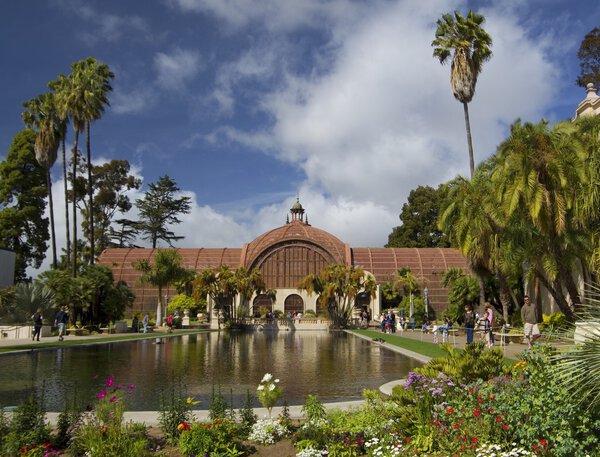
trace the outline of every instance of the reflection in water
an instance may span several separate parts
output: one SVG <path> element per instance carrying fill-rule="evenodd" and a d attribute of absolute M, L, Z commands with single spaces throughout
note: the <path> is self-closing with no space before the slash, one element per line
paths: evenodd
<path fill-rule="evenodd" d="M 419 363 L 405 357 L 343 332 L 303 331 L 302 332 L 206 333 L 163 339 L 163 344 L 156 344 L 154 339 L 132 342 L 60 349 L 2 356 L 3 368 L 0 373 L 0 405 L 9 406 L 17 404 L 29 394 L 33 386 L 44 393 L 47 410 L 60 411 L 76 391 L 78 398 L 91 402 L 107 376 L 111 375 L 122 385 L 135 384 L 137 388 L 128 405 L 130 410 L 158 410 L 161 391 L 173 380 L 181 378 L 189 393 L 202 402 L 196 407 L 203 410 L 208 408 L 213 387 L 220 389 L 228 402 L 232 400 L 236 408 L 242 406 L 248 389 L 252 395 L 263 375 L 268 371 L 280 380 L 288 404 L 302 404 L 309 393 L 317 394 L 321 401 L 360 400 L 363 388 L 377 389 L 381 384 L 402 377 Z"/>

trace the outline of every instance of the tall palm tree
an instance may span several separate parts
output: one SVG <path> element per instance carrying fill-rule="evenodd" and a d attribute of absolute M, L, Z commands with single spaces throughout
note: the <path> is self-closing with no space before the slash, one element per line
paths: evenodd
<path fill-rule="evenodd" d="M 57 159 L 57 153 L 60 136 L 60 120 L 56 108 L 54 93 L 45 93 L 22 104 L 26 109 L 22 114 L 22 118 L 25 124 L 30 128 L 36 131 L 36 137 L 34 148 L 36 159 L 40 165 L 46 169 L 46 178 L 48 193 L 50 220 L 52 251 L 53 260 L 52 265 L 53 269 L 57 267 L 57 256 L 53 201 L 52 192 L 52 181 L 50 171 Z"/>
<path fill-rule="evenodd" d="M 529 252 L 529 261 L 538 279 L 550 292 L 561 310 L 569 319 L 573 319 L 573 309 L 582 301 L 572 272 L 578 270 L 582 259 L 589 258 L 590 250 L 584 230 L 575 222 L 574 207 L 578 194 L 589 180 L 588 169 L 584 161 L 585 154 L 575 126 L 569 122 L 560 123 L 550 128 L 545 121 L 535 124 L 517 122 L 512 127 L 509 138 L 499 146 L 494 171 L 491 175 L 496 194 L 505 218 L 518 218 L 524 223 L 529 225 L 529 245 L 544 247 L 536 253 Z M 567 294 L 572 303 L 567 302 Z"/>
<path fill-rule="evenodd" d="M 451 58 L 451 86 L 455 98 L 463 104 L 468 144 L 469 151 L 470 171 L 472 177 L 475 169 L 468 106 L 474 95 L 477 80 L 482 68 L 483 63 L 490 59 L 492 54 L 490 48 L 492 44 L 492 37 L 481 27 L 485 20 L 482 15 L 476 14 L 471 9 L 466 17 L 461 16 L 456 10 L 453 15 L 448 13 L 443 15 L 437 22 L 437 27 L 435 38 L 431 44 L 434 48 L 433 56 L 438 58 L 443 65 Z"/>
<path fill-rule="evenodd" d="M 66 104 L 62 102 L 69 85 L 68 78 L 62 74 L 57 79 L 48 83 L 48 86 L 54 91 L 54 95 L 55 108 L 59 117 L 59 125 L 61 144 L 61 155 L 63 175 L 64 200 L 65 208 L 66 251 L 66 265 L 69 265 L 71 261 L 71 249 L 70 228 L 68 200 L 68 179 L 66 153 L 66 139 L 68 120 L 68 112 Z"/>
<path fill-rule="evenodd" d="M 87 182 L 89 234 L 90 238 L 90 264 L 94 264 L 95 258 L 93 192 L 90 133 L 90 122 L 100 119 L 104 111 L 105 107 L 109 105 L 108 94 L 112 89 L 110 82 L 114 75 L 106 64 L 100 63 L 92 57 L 88 57 L 71 65 L 72 72 L 71 77 L 74 83 L 72 87 L 73 91 L 72 103 L 73 115 L 79 118 L 80 126 L 85 126 L 86 136 L 86 157 L 88 178 Z"/>

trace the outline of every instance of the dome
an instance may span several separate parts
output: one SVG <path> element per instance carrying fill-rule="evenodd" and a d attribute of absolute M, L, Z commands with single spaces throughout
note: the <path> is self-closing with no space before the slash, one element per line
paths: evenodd
<path fill-rule="evenodd" d="M 300 220 L 294 220 L 285 225 L 262 234 L 243 248 L 241 263 L 249 268 L 259 267 L 262 260 L 268 256 L 272 251 L 285 246 L 305 246 L 320 251 L 332 263 L 347 264 L 346 250 L 346 246 L 343 242 L 333 235 L 323 230 L 314 227 Z"/>

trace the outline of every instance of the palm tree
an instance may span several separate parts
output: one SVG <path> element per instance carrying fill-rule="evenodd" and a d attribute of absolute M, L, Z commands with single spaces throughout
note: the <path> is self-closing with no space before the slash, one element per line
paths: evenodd
<path fill-rule="evenodd" d="M 237 308 L 234 307 L 235 311 L 234 319 L 246 317 L 248 310 L 248 304 L 254 294 L 259 294 L 266 290 L 266 286 L 261 272 L 259 269 L 255 268 L 249 271 L 243 266 L 235 270 L 234 275 L 236 288 L 239 301 Z"/>
<path fill-rule="evenodd" d="M 409 294 L 410 302 L 410 308 L 409 317 L 411 324 L 414 322 L 414 314 L 415 310 L 414 305 L 414 292 L 418 291 L 419 287 L 418 283 L 419 279 L 412 272 L 410 268 L 403 268 L 398 271 L 395 280 L 397 287 L 402 288 L 405 292 Z"/>
<path fill-rule="evenodd" d="M 50 171 L 57 159 L 57 153 L 60 136 L 60 120 L 56 108 L 54 93 L 45 93 L 22 104 L 26 109 L 22 114 L 22 118 L 26 126 L 36 131 L 36 138 L 34 147 L 36 159 L 40 165 L 46 169 L 46 178 L 48 193 L 52 250 L 53 259 L 52 266 L 55 270 L 57 266 L 57 256 L 53 201 L 52 192 L 52 181 Z"/>
<path fill-rule="evenodd" d="M 69 265 L 71 261 L 71 250 L 70 227 L 68 201 L 68 189 L 67 185 L 68 181 L 66 153 L 66 137 L 68 121 L 68 111 L 66 105 L 62 100 L 69 86 L 67 77 L 63 75 L 59 75 L 57 79 L 48 83 L 48 86 L 54 91 L 54 95 L 55 108 L 59 117 L 59 127 L 61 143 L 61 155 L 63 174 L 64 200 L 65 204 L 65 218 L 66 240 L 66 264 Z"/>
<path fill-rule="evenodd" d="M 137 270 L 142 272 L 140 279 L 140 284 L 148 284 L 158 287 L 158 293 L 157 320 L 157 325 L 161 326 L 162 316 L 162 312 L 166 305 L 163 301 L 162 290 L 178 280 L 187 276 L 188 272 L 181 264 L 182 259 L 179 253 L 173 249 L 157 249 L 153 264 L 148 260 L 141 260 L 133 263 L 132 266 Z"/>
<path fill-rule="evenodd" d="M 71 74 L 62 83 L 60 101 L 60 109 L 70 117 L 73 123 L 75 134 L 72 165 L 72 177 L 73 199 L 72 203 L 73 219 L 73 259 L 77 258 L 77 234 L 75 186 L 77 174 L 79 147 L 79 135 L 85 128 L 86 134 L 86 141 L 88 176 L 88 193 L 89 203 L 88 207 L 90 228 L 90 264 L 94 263 L 93 197 L 92 192 L 90 135 L 90 122 L 100 118 L 106 105 L 108 105 L 107 93 L 112 89 L 109 82 L 114 76 L 106 64 L 99 64 L 96 59 L 89 57 L 71 65 Z M 77 265 L 73 260 L 73 275 L 77 275 Z"/>
<path fill-rule="evenodd" d="M 72 72 L 71 76 L 74 82 L 73 87 L 74 91 L 72 99 L 74 116 L 79 116 L 81 124 L 85 124 L 86 138 L 86 157 L 88 178 L 87 183 L 89 222 L 90 250 L 90 264 L 94 264 L 95 257 L 93 191 L 90 135 L 90 122 L 100 119 L 105 107 L 109 105 L 107 94 L 112 90 L 110 82 L 114 75 L 106 64 L 100 63 L 92 57 L 71 64 Z"/>
<path fill-rule="evenodd" d="M 310 295 L 314 293 L 318 294 L 321 302 L 326 305 L 334 327 L 341 328 L 346 327 L 351 317 L 356 296 L 362 292 L 369 294 L 371 298 L 375 297 L 375 293 L 377 286 L 373 278 L 365 273 L 361 268 L 349 267 L 337 264 L 328 266 L 320 272 L 318 276 L 311 274 L 305 277 L 298 286 L 298 290 L 304 290 Z"/>
<path fill-rule="evenodd" d="M 575 126 L 571 122 L 560 123 L 551 128 L 546 121 L 535 124 L 517 122 L 512 126 L 509 138 L 499 146 L 494 170 L 491 176 L 498 200 L 505 219 L 519 220 L 530 227 L 523 237 L 528 243 L 522 248 L 528 252 L 528 259 L 535 276 L 550 292 L 562 312 L 571 320 L 573 316 L 573 310 L 567 300 L 567 293 L 574 308 L 581 302 L 580 294 L 572 273 L 581 266 L 581 260 L 589 258 L 590 253 L 589 240 L 583 228 L 577 224 L 574 215 L 574 205 L 578 194 L 589 180 L 588 171 L 584 159 L 585 154 Z M 527 245 L 541 247 L 537 252 L 531 252 Z"/>
<path fill-rule="evenodd" d="M 476 14 L 471 9 L 466 17 L 461 16 L 456 10 L 453 15 L 448 13 L 443 15 L 437 22 L 436 37 L 431 44 L 434 48 L 433 56 L 439 59 L 440 63 L 445 64 L 451 57 L 451 86 L 455 98 L 463 104 L 468 144 L 471 178 L 474 173 L 475 167 L 468 108 L 468 104 L 474 96 L 477 79 L 481 71 L 483 63 L 490 59 L 492 54 L 490 48 L 492 44 L 492 39 L 482 27 L 485 19 L 482 15 Z"/>
<path fill-rule="evenodd" d="M 217 309 L 223 311 L 224 321 L 230 321 L 232 301 L 237 292 L 235 273 L 227 265 L 223 265 L 219 268 L 212 268 L 204 270 L 197 276 L 193 283 L 193 298 L 198 302 L 208 296 Z M 220 330 L 221 319 L 217 319 Z M 213 314 L 209 308 L 209 315 Z"/>

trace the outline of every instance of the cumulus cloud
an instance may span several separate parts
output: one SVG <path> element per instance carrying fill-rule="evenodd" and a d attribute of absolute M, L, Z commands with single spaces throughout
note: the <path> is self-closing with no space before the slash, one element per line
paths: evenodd
<path fill-rule="evenodd" d="M 157 53 L 154 58 L 154 64 L 157 74 L 157 84 L 163 88 L 173 90 L 182 90 L 187 82 L 191 80 L 197 75 L 201 68 L 201 64 L 200 55 L 195 51 L 177 48 L 173 52 L 169 54 L 161 52 Z"/>
<path fill-rule="evenodd" d="M 155 102 L 155 99 L 149 89 L 143 87 L 126 90 L 120 86 L 117 86 L 111 96 L 111 110 L 117 114 L 135 114 L 140 113 L 152 106 Z"/>
<path fill-rule="evenodd" d="M 235 29 L 243 27 L 253 23 L 258 23 L 262 26 L 273 31 L 287 31 L 302 26 L 320 26 L 336 18 L 342 17 L 349 20 L 357 11 L 368 7 L 358 3 L 352 3 L 345 0 L 332 0 L 325 2 L 318 0 L 226 0 L 166 0 L 166 3 L 185 12 L 208 13 L 223 21 L 228 26 Z M 380 2 L 372 2 L 367 6 L 371 8 Z"/>
<path fill-rule="evenodd" d="M 275 120 L 272 133 L 280 159 L 300 164 L 306 172 L 308 183 L 335 197 L 357 202 L 376 201 L 397 212 L 409 191 L 421 184 L 438 184 L 459 173 L 468 174 L 466 138 L 462 106 L 452 97 L 449 80 L 449 67 L 442 67 L 432 56 L 431 42 L 435 29 L 431 18 L 439 15 L 438 8 L 427 3 L 399 2 L 368 16 L 344 42 L 329 73 L 314 79 L 289 74 L 286 86 L 264 97 L 263 107 Z M 477 94 L 470 107 L 477 163 L 491 154 L 506 132 L 506 126 L 518 117 L 535 118 L 549 105 L 549 95 L 558 75 L 545 55 L 543 47 L 527 38 L 516 17 L 508 17 L 491 10 L 486 13 L 488 30 L 497 38 L 494 44 L 494 58 L 485 66 L 477 87 Z"/>
<path fill-rule="evenodd" d="M 130 32 L 139 33 L 148 38 L 151 36 L 147 22 L 141 16 L 120 16 L 103 12 L 95 8 L 88 2 L 83 2 L 80 0 L 57 0 L 54 2 L 64 9 L 70 11 L 78 16 L 88 24 L 86 31 L 82 33 L 82 37 L 87 43 L 92 44 L 102 40 L 104 41 L 115 42 L 121 39 L 123 35 Z"/>

